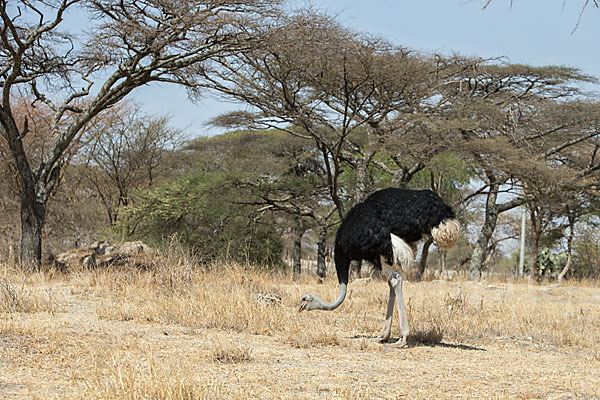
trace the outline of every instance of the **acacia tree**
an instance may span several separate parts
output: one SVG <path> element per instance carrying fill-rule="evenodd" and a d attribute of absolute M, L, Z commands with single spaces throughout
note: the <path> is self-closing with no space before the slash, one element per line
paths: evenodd
<path fill-rule="evenodd" d="M 557 278 L 560 284 L 571 267 L 573 256 L 573 244 L 578 223 L 586 216 L 597 214 L 598 186 L 600 175 L 599 151 L 600 147 L 600 103 L 596 102 L 573 101 L 556 105 L 550 109 L 551 113 L 546 113 L 543 121 L 546 126 L 568 126 L 568 129 L 562 129 L 559 135 L 548 135 L 539 145 L 543 150 L 543 156 L 548 158 L 549 168 L 555 171 L 551 182 L 528 179 L 524 180 L 527 192 L 539 194 L 531 197 L 528 202 L 532 215 L 532 228 L 533 238 L 532 265 L 536 266 L 535 259 L 537 255 L 535 247 L 540 235 L 535 232 L 535 228 L 544 228 L 543 224 L 539 222 L 540 216 L 549 215 L 553 218 L 554 232 L 559 228 L 566 242 L 567 263 Z"/>
<path fill-rule="evenodd" d="M 449 145 L 471 162 L 471 166 L 478 175 L 481 186 L 473 191 L 471 199 L 485 195 L 485 209 L 484 220 L 474 248 L 469 271 L 471 278 L 479 278 L 489 250 L 489 244 L 496 227 L 499 214 L 526 203 L 529 198 L 523 188 L 524 182 L 536 182 L 538 195 L 581 183 L 598 168 L 598 162 L 594 159 L 591 164 L 575 173 L 566 169 L 561 157 L 578 144 L 588 143 L 600 133 L 596 128 L 597 114 L 593 112 L 582 118 L 589 111 L 596 108 L 597 104 L 572 100 L 581 95 L 574 85 L 578 82 L 595 80 L 575 69 L 564 67 L 535 67 L 484 62 L 469 69 L 465 69 L 463 77 L 446 86 L 442 92 L 447 108 L 446 118 L 454 124 L 458 133 Z"/>
<path fill-rule="evenodd" d="M 24 150 L 33 164 L 40 162 L 52 138 L 52 110 L 42 105 L 32 105 L 33 99 L 20 96 L 16 96 L 12 105 L 17 122 L 21 126 L 26 126 L 28 134 L 21 138 Z M 19 225 L 19 195 L 21 187 L 17 165 L 5 140 L 0 135 L 0 173 L 4 178 L 0 184 L 0 209 L 1 217 L 0 230 L 4 233 L 3 237 L 5 244 L 11 247 L 16 243 L 21 232 L 14 227 Z M 64 161 L 72 159 L 85 142 L 78 135 L 63 156 Z M 62 172 L 57 179 L 64 182 L 64 176 Z M 55 211 L 61 206 L 57 205 L 54 209 Z M 56 189 L 51 193 L 56 195 Z M 57 227 L 56 223 L 52 230 Z"/>
<path fill-rule="evenodd" d="M 328 190 L 322 165 L 317 162 L 310 162 L 311 169 L 295 168 L 289 173 L 282 175 L 278 180 L 262 184 L 258 189 L 260 198 L 253 203 L 257 205 L 262 205 L 261 210 L 268 210 L 278 212 L 292 217 L 293 224 L 291 228 L 294 233 L 294 252 L 293 256 L 294 278 L 300 273 L 300 260 L 301 238 L 305 231 L 312 229 L 317 235 L 317 275 L 325 278 L 326 268 L 327 242 L 329 230 L 339 222 L 336 212 L 336 206 L 326 199 Z"/>
<path fill-rule="evenodd" d="M 0 89 L 0 134 L 6 141 L 17 171 L 19 180 L 22 234 L 21 239 L 21 262 L 38 266 L 41 259 L 42 235 L 48 201 L 66 161 L 64 155 L 85 126 L 102 111 L 122 100 L 136 88 L 151 82 L 166 82 L 194 86 L 199 75 L 187 73 L 190 66 L 200 70 L 215 56 L 243 52 L 255 44 L 252 27 L 273 13 L 278 0 L 163 1 L 159 0 L 85 0 L 13 1 L 0 0 Z M 25 149 L 24 139 L 30 132 L 27 120 L 20 123 L 14 105 L 16 95 L 32 96 L 35 104 L 42 104 L 52 111 L 50 130 L 52 137 L 38 160 L 31 158 Z M 89 32 L 73 29 L 64 22 L 68 14 L 82 14 L 89 18 Z"/>
<path fill-rule="evenodd" d="M 430 80 L 434 77 L 435 65 L 419 55 L 379 39 L 359 35 L 343 28 L 330 17 L 305 10 L 299 13 L 277 20 L 270 26 L 265 26 L 264 46 L 238 56 L 220 58 L 220 68 L 208 77 L 210 87 L 229 97 L 253 106 L 250 111 L 230 113 L 215 119 L 214 124 L 257 128 L 276 127 L 313 140 L 327 174 L 329 198 L 337 208 L 338 216 L 344 217 L 347 197 L 352 197 L 353 202 L 361 200 L 367 193 L 366 171 L 385 142 L 389 133 L 395 131 L 408 118 L 417 119 L 431 94 Z M 341 185 L 340 177 L 349 163 L 357 170 L 353 197 Z"/>
<path fill-rule="evenodd" d="M 323 277 L 325 273 L 326 241 L 329 230 L 340 220 L 336 218 L 335 207 L 328 199 L 326 172 L 313 142 L 279 130 L 248 131 L 241 130 L 209 138 L 196 139 L 187 148 L 192 151 L 193 164 L 206 171 L 219 171 L 230 175 L 244 196 L 240 195 L 234 200 L 237 204 L 252 207 L 255 211 L 258 219 L 267 212 L 277 220 L 277 224 L 282 232 L 286 231 L 291 233 L 293 242 L 292 264 L 295 278 L 300 272 L 302 235 L 308 230 L 313 229 L 318 235 L 318 273 Z"/>

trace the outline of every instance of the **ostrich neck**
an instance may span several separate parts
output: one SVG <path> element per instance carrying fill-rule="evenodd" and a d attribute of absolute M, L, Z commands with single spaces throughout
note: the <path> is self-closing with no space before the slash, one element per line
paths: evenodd
<path fill-rule="evenodd" d="M 337 299 L 333 302 L 331 303 L 327 303 L 318 298 L 316 298 L 317 301 L 319 305 L 318 304 L 318 309 L 330 311 L 335 309 L 341 305 L 345 298 L 347 290 L 347 284 L 345 283 L 341 283 L 339 287 L 339 291 Z"/>

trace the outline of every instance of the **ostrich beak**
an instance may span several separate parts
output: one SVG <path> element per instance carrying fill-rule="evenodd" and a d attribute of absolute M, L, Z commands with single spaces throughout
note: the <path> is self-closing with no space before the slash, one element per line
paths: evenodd
<path fill-rule="evenodd" d="M 308 302 L 306 301 L 302 301 L 302 302 L 298 311 L 298 312 L 302 312 L 305 308 Z"/>

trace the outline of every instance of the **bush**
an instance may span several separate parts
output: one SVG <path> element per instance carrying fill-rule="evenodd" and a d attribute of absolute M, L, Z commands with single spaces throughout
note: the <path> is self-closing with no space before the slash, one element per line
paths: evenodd
<path fill-rule="evenodd" d="M 551 254 L 549 249 L 545 248 L 539 253 L 538 258 L 538 273 L 540 276 L 549 278 L 556 279 L 561 270 L 563 269 L 567 262 L 567 254 L 563 252 L 558 254 Z"/>
<path fill-rule="evenodd" d="M 121 221 L 114 226 L 120 235 L 133 239 L 143 239 L 157 246 L 176 235 L 178 240 L 185 246 L 197 253 L 202 261 L 231 260 L 239 262 L 273 266 L 281 263 L 282 246 L 280 235 L 272 228 L 274 224 L 264 223 L 269 217 L 257 218 L 252 209 L 242 204 L 240 200 L 249 195 L 242 189 L 236 188 L 235 181 L 226 174 L 201 172 L 188 176 L 154 189 L 139 194 L 133 204 L 123 209 Z"/>

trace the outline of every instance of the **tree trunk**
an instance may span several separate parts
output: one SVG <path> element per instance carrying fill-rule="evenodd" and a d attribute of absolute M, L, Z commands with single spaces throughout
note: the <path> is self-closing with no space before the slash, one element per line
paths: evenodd
<path fill-rule="evenodd" d="M 305 231 L 304 227 L 300 225 L 296 225 L 293 229 L 293 259 L 292 266 L 293 276 L 293 280 L 296 280 L 301 273 L 301 255 L 302 237 Z"/>
<path fill-rule="evenodd" d="M 469 275 L 470 279 L 477 280 L 481 279 L 481 275 L 488 250 L 489 244 L 496 227 L 498 215 L 498 208 L 496 203 L 498 192 L 498 184 L 492 184 L 487 195 L 485 215 L 485 221 L 481 230 L 472 255 L 469 270 Z"/>
<path fill-rule="evenodd" d="M 429 253 L 429 249 L 433 242 L 433 238 L 430 236 L 428 236 L 422 247 L 421 253 L 420 257 L 419 262 L 415 271 L 415 281 L 420 281 L 423 277 L 427 263 L 428 253 Z"/>
<path fill-rule="evenodd" d="M 563 283 L 566 275 L 570 269 L 572 262 L 572 244 L 574 237 L 574 231 L 575 219 L 569 209 L 567 208 L 569 224 L 569 235 L 567 239 L 567 262 L 565 266 L 559 274 L 557 278 L 558 284 L 560 287 Z"/>
<path fill-rule="evenodd" d="M 369 181 L 368 169 L 372 158 L 374 154 L 374 151 L 369 151 L 362 159 L 357 160 L 355 172 L 356 174 L 356 187 L 354 191 L 354 203 L 357 204 L 363 201 L 367 196 L 367 189 Z"/>
<path fill-rule="evenodd" d="M 564 282 L 564 280 L 565 276 L 568 272 L 572 263 L 572 254 L 570 250 L 569 249 L 568 254 L 567 263 L 560 273 L 557 278 L 558 284 L 561 287 Z"/>
<path fill-rule="evenodd" d="M 365 200 L 367 196 L 368 176 L 368 168 L 372 158 L 375 153 L 373 150 L 368 150 L 364 157 L 357 160 L 355 171 L 356 175 L 356 187 L 354 191 L 354 203 L 357 204 Z M 363 261 L 361 260 L 355 260 L 351 262 L 350 267 L 351 271 L 355 271 L 356 277 L 360 277 L 362 269 Z M 372 138 L 370 134 L 368 138 Z"/>
<path fill-rule="evenodd" d="M 60 160 L 51 160 L 43 159 L 37 170 L 33 171 L 29 162 L 22 140 L 22 135 L 27 133 L 27 129 L 21 134 L 12 115 L 0 115 L 2 122 L 0 131 L 7 142 L 14 160 L 19 179 L 21 205 L 21 228 L 20 261 L 21 265 L 34 270 L 38 270 L 41 264 L 42 246 L 42 232 L 45 221 L 48 200 L 53 189 L 57 184 L 61 167 Z"/>
<path fill-rule="evenodd" d="M 538 215 L 535 208 L 530 208 L 530 213 L 532 234 L 531 249 L 532 254 L 531 257 L 531 262 L 529 282 L 538 281 L 542 278 L 538 273 L 538 264 L 539 248 L 539 244 L 541 233 L 541 216 Z"/>
<path fill-rule="evenodd" d="M 21 197 L 21 251 L 20 260 L 22 265 L 33 270 L 38 270 L 41 263 L 42 249 L 42 232 L 45 220 L 46 212 L 46 206 L 47 200 L 42 199 L 38 199 L 34 192 L 24 188 Z"/>
<path fill-rule="evenodd" d="M 327 232 L 325 229 L 321 229 L 319 233 L 317 248 L 317 274 L 319 278 L 324 278 L 326 275 L 326 246 Z"/>

